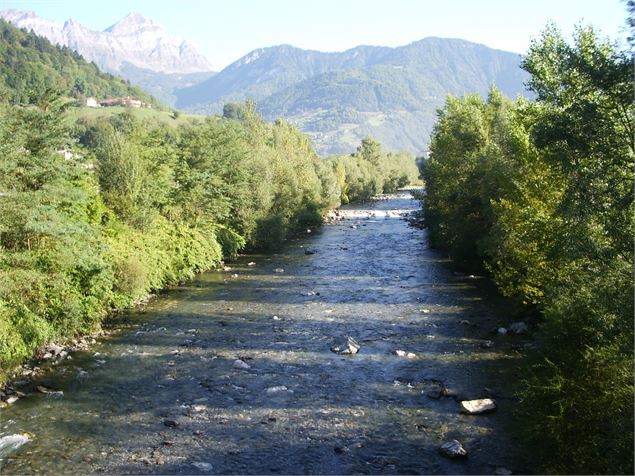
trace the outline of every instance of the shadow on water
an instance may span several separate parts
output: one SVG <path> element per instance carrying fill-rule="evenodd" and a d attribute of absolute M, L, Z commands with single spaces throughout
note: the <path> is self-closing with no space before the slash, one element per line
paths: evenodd
<path fill-rule="evenodd" d="M 51 367 L 40 380 L 24 390 L 33 393 L 0 414 L 0 435 L 29 431 L 35 437 L 6 460 L 0 474 L 152 473 L 165 474 L 231 473 L 236 474 L 487 474 L 502 466 L 520 471 L 520 444 L 506 432 L 515 401 L 511 396 L 519 354 L 509 349 L 521 338 L 491 335 L 491 327 L 500 322 L 487 302 L 482 300 L 475 280 L 454 276 L 444 267 L 443 258 L 425 247 L 425 231 L 410 229 L 403 220 L 354 217 L 329 226 L 307 238 L 290 242 L 283 254 L 246 256 L 231 264 L 231 271 L 207 273 L 150 304 L 144 313 L 130 312 L 111 336 L 87 352 L 75 353 L 73 359 Z M 497 400 L 498 410 L 490 415 L 472 416 L 459 414 L 458 399 L 490 396 Z M 453 437 L 461 440 L 471 454 L 465 461 L 449 461 L 438 454 L 437 446 Z M 359 355 L 337 355 L 329 349 L 350 334 L 362 345 Z M 414 209 L 417 202 L 401 196 L 369 205 L 377 210 Z M 65 394 L 60 400 L 36 392 L 39 383 Z M 414 358 L 397 357 L 396 349 L 414 353 Z M 442 387 L 454 397 L 433 398 Z M 237 358 L 249 368 L 235 368 Z"/>

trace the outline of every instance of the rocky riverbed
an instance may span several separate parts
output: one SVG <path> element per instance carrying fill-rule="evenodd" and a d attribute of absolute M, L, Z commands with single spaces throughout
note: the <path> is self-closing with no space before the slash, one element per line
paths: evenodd
<path fill-rule="evenodd" d="M 71 359 L 50 359 L 33 381 L 11 391 L 20 392 L 20 398 L 0 410 L 0 474 L 54 474 L 101 473 L 134 474 L 505 474 L 525 471 L 523 449 L 510 432 L 514 405 L 513 385 L 528 330 L 495 311 L 481 290 L 479 277 L 453 274 L 440 254 L 428 248 L 425 231 L 409 226 L 406 218 L 419 204 L 404 193 L 341 210 L 323 229 L 291 242 L 281 254 L 244 256 L 221 271 L 206 273 L 148 304 L 143 313 L 131 312 L 94 346 L 74 352 Z"/>

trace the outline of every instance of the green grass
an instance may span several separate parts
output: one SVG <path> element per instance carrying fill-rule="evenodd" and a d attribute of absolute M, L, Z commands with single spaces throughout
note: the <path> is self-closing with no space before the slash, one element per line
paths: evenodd
<path fill-rule="evenodd" d="M 78 107 L 69 109 L 69 115 L 71 119 L 76 120 L 84 119 L 91 120 L 106 120 L 112 116 L 118 114 L 128 111 L 131 111 L 135 118 L 142 120 L 150 120 L 159 124 L 166 124 L 175 127 L 200 120 L 204 120 L 206 116 L 180 113 L 176 119 L 172 111 L 164 111 L 156 109 L 118 107 L 103 107 L 99 108 L 83 107 Z"/>

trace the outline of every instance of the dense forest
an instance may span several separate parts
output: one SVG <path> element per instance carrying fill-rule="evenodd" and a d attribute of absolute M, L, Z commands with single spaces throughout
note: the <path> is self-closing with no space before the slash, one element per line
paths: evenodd
<path fill-rule="evenodd" d="M 524 57 L 523 66 L 531 76 L 529 87 L 537 96 L 536 102 L 510 101 L 493 88 L 486 101 L 477 96 L 449 98 L 438 119 L 433 136 L 430 158 L 425 165 L 426 186 L 425 209 L 432 243 L 447 250 L 458 268 L 487 271 L 503 294 L 515 300 L 532 317 L 538 329 L 537 344 L 520 385 L 526 435 L 537 446 L 539 472 L 574 474 L 633 474 L 633 252 L 634 220 L 633 211 L 634 155 L 633 56 L 600 37 L 590 28 L 578 27 L 573 46 L 565 41 L 557 28 L 549 26 Z"/>
<path fill-rule="evenodd" d="M 52 45 L 48 40 L 33 33 L 24 31 L 16 28 L 4 20 L 0 18 L 0 92 L 0 98 L 13 104 L 35 104 L 54 91 L 73 98 L 80 98 L 93 96 L 99 98 L 133 96 L 156 106 L 160 105 L 154 99 L 141 89 L 120 78 L 101 71 L 95 64 L 85 61 L 82 56 L 69 48 Z"/>

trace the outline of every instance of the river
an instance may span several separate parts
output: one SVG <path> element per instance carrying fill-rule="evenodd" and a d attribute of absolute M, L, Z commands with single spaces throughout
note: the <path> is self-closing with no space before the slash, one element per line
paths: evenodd
<path fill-rule="evenodd" d="M 113 332 L 88 350 L 47 369 L 26 391 L 29 395 L 0 412 L 0 436 L 27 433 L 32 440 L 1 459 L 0 474 L 152 473 L 157 474 L 486 474 L 527 471 L 520 464 L 521 445 L 510 432 L 515 401 L 512 395 L 520 354 L 514 350 L 522 337 L 491 334 L 492 327 L 510 323 L 483 296 L 479 278 L 454 274 L 440 254 L 428 247 L 425 230 L 413 228 L 399 215 L 419 207 L 407 192 L 384 199 L 342 208 L 344 219 L 290 242 L 280 254 L 243 256 L 229 265 L 231 270 L 209 272 L 151 302 L 143 312 L 131 312 L 118 319 Z M 459 412 L 460 399 L 494 397 L 498 409 L 484 415 L 466 415 Z M 470 454 L 463 460 L 451 460 L 438 453 L 439 444 L 458 438 Z M 351 335 L 362 347 L 357 355 L 339 355 L 330 349 Z M 37 392 L 37 384 L 62 394 Z M 396 356 L 398 349 L 415 356 Z M 449 396 L 438 396 L 442 387 Z"/>

